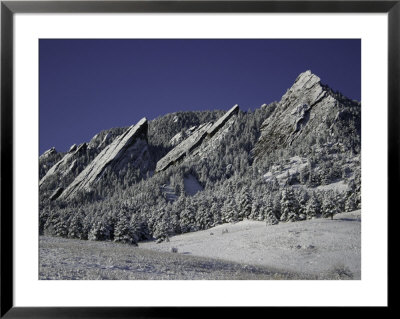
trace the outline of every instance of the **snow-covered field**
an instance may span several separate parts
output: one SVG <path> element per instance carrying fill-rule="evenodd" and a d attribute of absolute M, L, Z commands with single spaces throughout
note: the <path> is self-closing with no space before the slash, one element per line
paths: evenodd
<path fill-rule="evenodd" d="M 361 215 L 360 211 L 335 215 L 333 222 L 329 219 L 318 219 L 307 221 L 266 226 L 264 222 L 244 221 L 234 224 L 223 224 L 208 230 L 171 237 L 169 242 L 160 243 L 150 242 L 139 243 L 139 247 L 109 242 L 94 242 L 41 236 L 39 243 L 39 279 L 194 279 L 226 279 L 230 280 L 255 279 L 361 279 Z M 173 247 L 178 249 L 177 253 L 170 252 Z"/>
<path fill-rule="evenodd" d="M 140 243 L 138 247 L 160 251 L 169 251 L 173 247 L 177 248 L 180 253 L 219 259 L 241 263 L 266 267 L 285 271 L 323 276 L 332 273 L 339 272 L 344 276 L 355 279 L 360 279 L 361 275 L 361 210 L 348 213 L 342 213 L 335 216 L 333 220 L 323 218 L 291 223 L 281 223 L 277 225 L 267 226 L 262 222 L 248 220 L 233 224 L 223 224 L 207 230 L 179 235 L 170 238 L 170 241 L 157 244 L 153 242 Z"/>

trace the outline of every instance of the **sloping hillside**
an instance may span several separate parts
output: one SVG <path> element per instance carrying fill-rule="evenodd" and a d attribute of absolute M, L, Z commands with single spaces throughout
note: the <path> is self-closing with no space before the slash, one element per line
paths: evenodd
<path fill-rule="evenodd" d="M 152 250 L 168 252 L 173 248 L 177 248 L 177 253 L 219 259 L 249 265 L 260 266 L 295 273 L 301 273 L 318 276 L 327 276 L 335 273 L 339 279 L 361 279 L 361 211 L 356 211 L 348 213 L 342 213 L 335 216 L 333 220 L 323 218 L 300 222 L 266 226 L 264 222 L 247 220 L 233 224 L 225 224 L 214 227 L 207 230 L 170 237 L 168 242 L 158 244 L 153 241 L 140 243 L 138 247 Z"/>

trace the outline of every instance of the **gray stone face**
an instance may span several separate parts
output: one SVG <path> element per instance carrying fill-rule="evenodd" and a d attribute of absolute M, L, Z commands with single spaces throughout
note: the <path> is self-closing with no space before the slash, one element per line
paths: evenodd
<path fill-rule="evenodd" d="M 228 120 L 239 111 L 239 106 L 235 105 L 214 123 L 205 123 L 201 125 L 195 130 L 191 134 L 191 135 L 176 146 L 165 156 L 157 162 L 156 168 L 156 172 L 162 171 L 166 169 L 170 166 L 181 160 L 190 154 L 202 144 L 205 140 L 210 138 L 223 127 Z"/>
<path fill-rule="evenodd" d="M 89 141 L 88 145 L 88 149 L 94 149 L 98 151 L 100 151 L 110 144 L 111 144 L 113 140 L 119 136 L 119 135 L 125 133 L 120 131 L 118 128 L 117 130 L 113 129 L 109 129 L 101 132 L 97 134 Z"/>
<path fill-rule="evenodd" d="M 103 148 L 107 145 L 108 145 L 109 142 L 111 138 L 111 134 L 109 133 L 107 133 L 102 141 L 98 147 L 99 148 Z"/>
<path fill-rule="evenodd" d="M 221 117 L 207 130 L 207 134 L 211 137 L 212 136 L 220 129 L 224 126 L 224 125 L 233 115 L 238 114 L 239 110 L 239 106 L 236 104 Z"/>
<path fill-rule="evenodd" d="M 55 147 L 52 147 L 52 148 L 44 152 L 39 158 L 39 160 L 41 160 L 45 159 L 51 155 L 55 154 L 56 153 L 58 152 L 56 151 Z"/>
<path fill-rule="evenodd" d="M 109 145 L 100 152 L 97 156 L 75 179 L 64 191 L 59 198 L 64 199 L 74 197 L 79 191 L 90 191 L 92 187 L 101 177 L 107 170 L 120 170 L 125 167 L 128 163 L 136 167 L 144 166 L 148 162 L 147 137 L 148 123 L 146 118 L 142 118 L 136 125 L 132 126 L 123 134 L 119 136 Z"/>
<path fill-rule="evenodd" d="M 39 158 L 39 179 L 42 179 L 46 174 L 49 169 L 61 159 L 64 155 L 65 154 L 57 152 L 55 148 L 53 146 L 52 148 L 44 152 Z"/>
<path fill-rule="evenodd" d="M 212 127 L 212 123 L 206 123 L 199 126 L 191 135 L 176 146 L 166 155 L 161 159 L 157 163 L 156 168 L 156 172 L 163 171 L 171 165 L 182 159 L 201 143 L 207 135 L 207 130 Z"/>
<path fill-rule="evenodd" d="M 46 174 L 39 182 L 39 189 L 47 186 L 48 182 L 55 179 L 59 179 L 66 176 L 66 173 L 76 159 L 83 155 L 86 150 L 88 144 L 84 143 L 77 148 L 75 146 L 75 151 L 71 150 L 72 146 L 70 150 L 62 159 L 55 164 L 48 170 Z"/>
<path fill-rule="evenodd" d="M 261 127 L 261 136 L 257 144 L 255 149 L 257 157 L 266 155 L 270 151 L 292 145 L 295 140 L 307 138 L 312 135 L 329 132 L 338 121 L 340 112 L 346 112 L 346 108 L 353 107 L 360 107 L 359 103 L 345 98 L 336 96 L 334 92 L 328 87 L 322 84 L 319 77 L 311 73 L 310 70 L 300 74 L 293 85 L 283 96 L 275 110 L 270 117 L 265 120 Z"/>

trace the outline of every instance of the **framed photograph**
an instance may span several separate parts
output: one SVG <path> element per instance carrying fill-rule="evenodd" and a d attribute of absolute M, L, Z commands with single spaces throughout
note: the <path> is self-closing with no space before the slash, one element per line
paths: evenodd
<path fill-rule="evenodd" d="M 229 307 L 298 307 L 389 306 L 389 213 L 397 210 L 394 186 L 399 176 L 399 47 L 400 3 L 396 1 L 21 1 L 1 1 L 1 317 L 188 317 L 192 306 L 205 315 L 211 306 L 218 313 Z"/>

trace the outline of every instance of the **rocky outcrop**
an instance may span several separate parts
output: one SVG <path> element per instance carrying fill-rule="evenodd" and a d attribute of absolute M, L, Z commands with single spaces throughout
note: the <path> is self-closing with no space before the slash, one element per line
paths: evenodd
<path fill-rule="evenodd" d="M 41 179 L 45 176 L 49 169 L 61 159 L 64 155 L 64 153 L 59 153 L 53 146 L 52 148 L 44 152 L 39 158 L 39 179 Z"/>
<path fill-rule="evenodd" d="M 171 146 L 175 146 L 182 142 L 185 139 L 193 134 L 197 128 L 197 126 L 193 126 L 188 129 L 182 132 L 180 132 L 175 135 L 171 138 L 170 143 Z"/>
<path fill-rule="evenodd" d="M 264 122 L 261 127 L 261 136 L 255 148 L 256 157 L 263 156 L 274 150 L 290 146 L 294 143 L 305 141 L 312 143 L 319 137 L 324 136 L 328 136 L 333 137 L 336 133 L 336 137 L 356 134 L 360 135 L 361 115 L 361 106 L 359 102 L 353 101 L 335 92 L 325 85 L 321 83 L 320 78 L 309 71 L 306 71 L 298 76 L 292 87 L 285 93 L 272 114 Z M 355 127 L 355 132 L 350 132 L 350 127 Z M 346 138 L 342 138 L 339 142 L 343 142 Z"/>
<path fill-rule="evenodd" d="M 75 179 L 63 192 L 59 198 L 64 199 L 73 198 L 76 194 L 82 191 L 90 191 L 93 185 L 109 170 L 118 171 L 122 169 L 129 164 L 135 167 L 142 167 L 147 165 L 148 161 L 147 137 L 148 123 L 146 118 L 142 118 L 137 124 L 132 126 L 101 151 L 97 156 Z"/>
<path fill-rule="evenodd" d="M 175 147 L 161 159 L 157 163 L 156 168 L 156 172 L 162 171 L 166 169 L 171 165 L 181 160 L 198 146 L 202 143 L 203 139 L 207 136 L 207 130 L 212 127 L 212 123 L 204 123 L 197 128 L 191 135 Z"/>
<path fill-rule="evenodd" d="M 88 145 L 88 149 L 100 151 L 113 142 L 113 140 L 123 133 L 125 133 L 128 128 L 114 128 L 110 129 L 104 130 L 97 134 L 89 141 Z"/>
<path fill-rule="evenodd" d="M 225 125 L 225 124 L 233 115 L 238 114 L 239 110 L 239 106 L 236 104 L 214 123 L 207 131 L 208 136 L 211 137 L 219 130 Z"/>
<path fill-rule="evenodd" d="M 39 158 L 39 160 L 43 160 L 51 156 L 52 155 L 56 154 L 57 152 L 55 148 L 56 147 L 54 147 L 50 148 L 51 149 L 45 151 Z"/>
<path fill-rule="evenodd" d="M 188 137 L 172 149 L 170 152 L 157 162 L 156 169 L 155 171 L 158 172 L 162 171 L 181 160 L 191 153 L 203 143 L 207 139 L 212 137 L 216 132 L 222 128 L 225 124 L 233 115 L 237 114 L 239 110 L 239 106 L 235 105 L 213 124 L 214 123 L 205 123 L 201 125 L 195 130 L 191 132 L 189 137 Z"/>
<path fill-rule="evenodd" d="M 77 147 L 73 145 L 65 156 L 50 168 L 47 172 L 42 178 L 39 182 L 39 189 L 47 188 L 54 189 L 52 184 L 57 184 L 60 179 L 65 177 L 68 170 L 76 159 L 86 154 L 87 144 L 83 143 Z"/>

